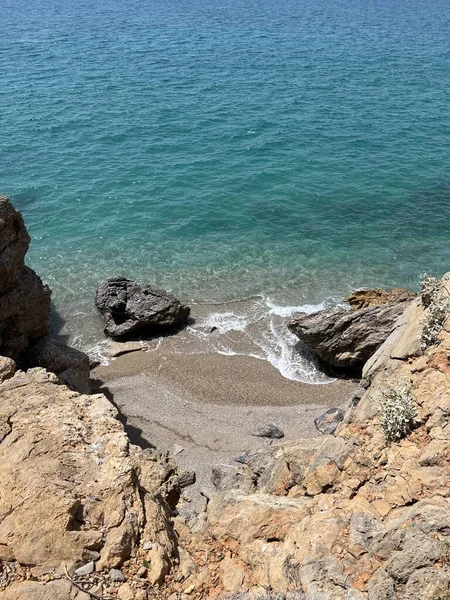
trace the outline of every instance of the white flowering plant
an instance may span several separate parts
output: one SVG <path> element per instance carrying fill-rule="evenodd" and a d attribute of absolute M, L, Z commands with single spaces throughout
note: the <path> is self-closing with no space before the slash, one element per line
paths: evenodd
<path fill-rule="evenodd" d="M 411 394 L 409 381 L 402 381 L 395 387 L 390 385 L 385 388 L 381 394 L 380 403 L 380 412 L 381 416 L 380 423 L 386 438 L 389 441 L 398 441 L 407 435 L 412 429 L 417 412 L 416 404 Z"/>

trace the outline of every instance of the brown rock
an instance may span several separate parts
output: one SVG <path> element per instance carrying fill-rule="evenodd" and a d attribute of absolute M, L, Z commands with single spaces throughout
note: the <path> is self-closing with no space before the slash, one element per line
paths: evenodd
<path fill-rule="evenodd" d="M 344 300 L 349 303 L 353 310 L 358 310 L 362 308 L 366 308 L 384 305 L 389 303 L 409 301 L 415 298 L 416 294 L 408 290 L 400 288 L 396 288 L 388 291 L 378 288 L 370 288 L 366 289 L 357 290 Z"/>
<path fill-rule="evenodd" d="M 21 216 L 5 196 L 0 196 L 0 353 L 13 359 L 18 360 L 31 343 L 37 340 L 45 334 L 50 324 L 50 291 L 42 282 L 33 270 L 24 266 L 24 259 L 30 240 Z"/>
<path fill-rule="evenodd" d="M 11 358 L 7 357 L 0 356 L 0 384 L 7 379 L 11 378 L 15 373 L 16 369 L 16 364 Z"/>
<path fill-rule="evenodd" d="M 0 594 L 1 600 L 91 600 L 90 596 L 74 587 L 68 580 L 55 580 L 45 584 L 30 581 L 26 581 L 12 585 L 4 592 Z"/>
<path fill-rule="evenodd" d="M 0 546 L 6 546 L 15 560 L 25 565 L 58 567 L 88 562 L 97 552 L 101 554 L 97 568 L 118 567 L 136 548 L 139 528 L 144 525 L 144 501 L 149 520 L 153 506 L 158 511 L 158 503 L 154 495 L 162 487 L 164 467 L 159 468 L 157 461 L 141 461 L 143 452 L 134 447 L 132 454 L 122 425 L 117 419 L 117 411 L 103 395 L 80 395 L 54 383 L 55 376 L 41 369 L 33 369 L 25 373 L 19 372 L 0 386 L 0 423 L 6 424 L 0 443 Z M 156 531 L 151 522 L 146 524 L 146 540 L 164 539 L 164 530 L 170 527 L 166 511 L 160 511 Z M 145 491 L 140 489 L 139 476 L 145 480 Z"/>

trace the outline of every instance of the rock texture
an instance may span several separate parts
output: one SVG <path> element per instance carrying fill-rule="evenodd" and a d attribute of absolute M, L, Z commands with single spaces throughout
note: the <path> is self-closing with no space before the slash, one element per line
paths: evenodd
<path fill-rule="evenodd" d="M 78 350 L 68 346 L 48 336 L 46 336 L 33 345 L 28 352 L 27 359 L 28 365 L 32 367 L 42 367 L 56 374 L 60 383 L 66 384 L 70 388 L 79 392 L 87 394 L 90 393 L 90 370 L 89 357 L 84 353 Z"/>
<path fill-rule="evenodd" d="M 121 337 L 146 328 L 159 330 L 173 327 L 185 323 L 190 313 L 190 308 L 182 304 L 170 294 L 145 284 L 139 284 L 124 277 L 115 277 L 107 280 L 98 287 L 95 298 L 95 304 L 106 321 L 105 333 L 112 337 Z"/>
<path fill-rule="evenodd" d="M 398 325 L 366 366 L 365 379 L 368 388 L 359 401 L 352 402 L 335 434 L 292 443 L 279 443 L 269 449 L 246 457 L 222 482 L 221 491 L 210 499 L 206 519 L 199 534 L 185 531 L 183 523 L 176 524 L 181 537 L 189 541 L 185 548 L 193 559 L 208 551 L 208 563 L 198 559 L 189 579 L 195 591 L 191 597 L 201 598 L 239 591 L 252 594 L 264 591 L 304 593 L 306 600 L 441 600 L 448 597 L 450 586 L 450 562 L 448 552 L 450 538 L 450 319 L 443 325 L 438 344 L 419 354 L 420 325 L 428 312 L 418 300 L 409 306 Z M 408 383 L 417 411 L 414 429 L 399 442 L 387 442 L 380 423 L 380 398 L 389 386 L 394 387 Z M 443 293 L 450 295 L 450 274 L 443 279 Z"/>
<path fill-rule="evenodd" d="M 393 331 L 396 322 L 409 304 L 406 300 L 352 311 L 348 311 L 344 309 L 327 309 L 311 314 L 300 315 L 292 320 L 289 324 L 289 328 L 300 340 L 309 349 L 325 362 L 335 367 L 350 369 L 361 369 L 365 363 L 375 352 Z"/>
<path fill-rule="evenodd" d="M 5 196 L 0 196 L 0 354 L 7 356 L 15 360 L 20 360 L 30 344 L 45 335 L 50 324 L 50 291 L 32 269 L 24 266 L 24 259 L 30 240 L 21 216 Z"/>
<path fill-rule="evenodd" d="M 350 305 L 353 310 L 358 310 L 362 308 L 366 308 L 399 302 L 410 301 L 416 297 L 416 294 L 406 289 L 398 288 L 388 291 L 378 288 L 370 288 L 356 291 L 345 299 Z"/>
<path fill-rule="evenodd" d="M 13 286 L 14 279 L 24 266 L 24 259 L 30 242 L 30 238 L 25 227 L 23 220 L 19 212 L 15 210 L 8 198 L 4 196 L 0 196 L 0 294 L 2 294 Z"/>
<path fill-rule="evenodd" d="M 28 572 L 38 578 L 45 574 L 47 579 L 65 579 L 65 566 L 70 574 L 84 564 L 95 562 L 95 571 L 107 574 L 110 569 L 121 567 L 133 555 L 140 567 L 146 561 L 152 564 L 151 576 L 152 584 L 161 583 L 169 572 L 176 553 L 176 541 L 169 521 L 171 513 L 168 503 L 178 486 L 179 477 L 174 466 L 164 455 L 130 446 L 122 425 L 117 419 L 117 411 L 103 395 L 81 395 L 56 384 L 56 376 L 36 367 L 24 373 L 20 371 L 0 385 L 0 598 L 21 600 L 56 598 L 85 598 L 67 581 L 53 582 L 44 587 L 45 577 L 40 583 L 20 582 Z M 15 575 L 2 593 L 5 579 L 2 575 L 5 559 Z"/>

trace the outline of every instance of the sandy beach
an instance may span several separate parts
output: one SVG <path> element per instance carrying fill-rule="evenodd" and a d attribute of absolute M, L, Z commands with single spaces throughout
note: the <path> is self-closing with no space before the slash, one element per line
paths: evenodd
<path fill-rule="evenodd" d="M 132 352 L 118 357 L 108 365 L 96 367 L 91 373 L 97 389 L 105 392 L 121 412 L 132 442 L 144 446 L 152 445 L 170 452 L 182 468 L 195 471 L 197 478 L 196 491 L 207 491 L 211 489 L 211 470 L 214 465 L 232 465 L 237 456 L 275 442 L 250 435 L 261 425 L 274 422 L 283 429 L 286 441 L 321 435 L 314 426 L 314 418 L 330 407 L 341 405 L 350 399 L 357 385 L 354 381 L 339 380 L 323 385 L 312 385 L 290 380 L 282 376 L 269 362 L 246 356 L 228 356 L 215 353 L 185 353 L 180 351 L 180 337 L 174 336 L 155 346 L 152 350 Z"/>

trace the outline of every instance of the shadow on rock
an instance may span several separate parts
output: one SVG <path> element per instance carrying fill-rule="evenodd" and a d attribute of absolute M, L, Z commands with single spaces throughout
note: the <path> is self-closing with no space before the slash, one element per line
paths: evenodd
<path fill-rule="evenodd" d="M 90 382 L 91 384 L 92 392 L 102 394 L 111 402 L 118 412 L 118 418 L 124 427 L 131 443 L 138 446 L 144 450 L 147 449 L 156 449 L 156 447 L 147 440 L 142 434 L 142 430 L 128 422 L 128 417 L 120 411 L 120 409 L 114 400 L 114 395 L 111 391 L 108 386 L 105 386 L 103 380 L 91 378 Z"/>

